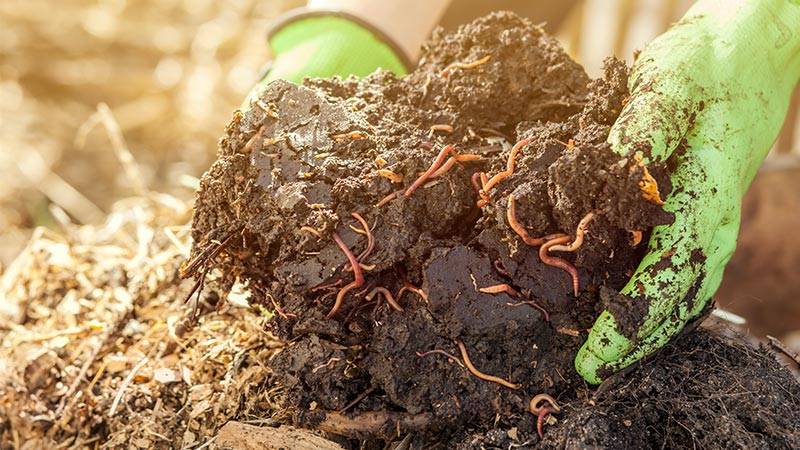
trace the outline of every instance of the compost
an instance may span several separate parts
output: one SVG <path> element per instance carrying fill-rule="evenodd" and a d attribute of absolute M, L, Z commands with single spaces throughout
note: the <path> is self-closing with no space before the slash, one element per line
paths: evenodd
<path fill-rule="evenodd" d="M 619 446 L 709 444 L 714 430 L 744 445 L 797 443 L 798 385 L 763 354 L 705 333 L 690 335 L 648 368 L 615 377 L 595 396 L 573 371 L 573 358 L 597 315 L 606 307 L 614 313 L 622 332 L 632 336 L 648 307 L 641 299 L 621 299 L 618 293 L 645 253 L 650 229 L 673 219 L 660 205 L 671 189 L 667 176 L 669 163 L 643 165 L 641 155 L 616 155 L 606 143 L 609 130 L 628 99 L 626 65 L 609 58 L 601 78 L 592 80 L 541 27 L 509 13 L 494 13 L 447 35 L 438 31 L 428 43 L 418 68 L 402 78 L 380 71 L 362 79 L 307 80 L 299 86 L 279 81 L 269 84 L 244 113 L 236 113 L 220 142 L 217 160 L 202 179 L 193 222 L 194 249 L 182 275 L 195 278 L 192 319 L 223 302 L 216 289 L 204 289 L 210 273 L 221 292 L 240 284 L 252 292 L 249 303 L 274 315 L 268 328 L 287 345 L 267 361 L 286 422 L 335 435 L 346 445 L 376 446 L 412 435 L 411 445 L 471 448 L 504 448 L 542 444 Z M 741 378 L 754 365 L 784 379 L 778 393 L 754 377 Z M 725 399 L 737 379 L 743 398 Z M 673 360 L 691 347 L 703 356 Z M 751 407 L 762 407 L 766 413 L 753 416 Z M 685 403 L 696 394 L 689 384 L 705 397 Z M 741 366 L 737 355 L 753 359 Z"/>

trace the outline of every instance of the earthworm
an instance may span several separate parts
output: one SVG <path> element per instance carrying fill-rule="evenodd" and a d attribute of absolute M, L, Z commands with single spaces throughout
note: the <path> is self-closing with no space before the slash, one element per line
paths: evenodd
<path fill-rule="evenodd" d="M 404 193 L 404 198 L 410 198 L 414 191 L 427 181 L 431 176 L 443 164 L 446 157 L 455 150 L 454 146 L 448 145 L 443 147 L 427 171 L 422 174 Z"/>
<path fill-rule="evenodd" d="M 369 226 L 364 218 L 359 214 L 354 212 L 350 214 L 354 218 L 361 224 L 368 240 L 367 247 L 358 257 L 358 261 L 363 261 L 371 253 L 374 248 L 375 239 L 372 233 Z"/>
<path fill-rule="evenodd" d="M 508 284 L 504 283 L 505 284 L 501 284 L 480 288 L 478 290 L 483 293 L 493 294 L 506 293 L 511 296 L 520 296 L 520 293 L 518 292 L 512 287 Z"/>
<path fill-rule="evenodd" d="M 475 376 L 483 380 L 493 382 L 512 389 L 519 389 L 520 386 L 495 376 L 485 374 L 478 370 L 472 363 L 467 352 L 465 345 L 461 341 L 457 341 L 464 363 L 469 371 Z"/>
<path fill-rule="evenodd" d="M 555 400 L 549 394 L 538 394 L 532 398 L 529 404 L 529 410 L 532 414 L 537 415 L 537 431 L 540 437 L 543 438 L 543 426 L 544 420 L 550 413 L 558 413 L 562 410 Z M 537 406 L 543 401 L 549 402 L 549 406 L 541 407 Z"/>
<path fill-rule="evenodd" d="M 413 285 L 408 281 L 404 281 L 404 285 L 398 292 L 397 296 L 397 300 L 399 301 L 403 293 L 407 290 L 415 293 L 421 297 L 427 304 L 428 300 L 428 295 L 422 289 L 417 287 Z"/>
<path fill-rule="evenodd" d="M 485 172 L 479 172 L 481 188 L 477 191 L 480 198 L 476 205 L 480 208 L 485 206 L 489 203 L 490 199 L 488 194 L 483 187 L 485 187 L 488 182 L 488 177 Z"/>
<path fill-rule="evenodd" d="M 479 59 L 468 63 L 455 62 L 451 64 L 446 67 L 440 72 L 440 76 L 447 76 L 452 70 L 457 69 L 471 69 L 479 66 L 486 63 L 490 60 L 492 55 L 489 54 Z"/>
<path fill-rule="evenodd" d="M 482 192 L 488 197 L 490 190 L 499 183 L 513 174 L 515 167 L 516 158 L 521 149 L 529 144 L 531 139 L 529 138 L 525 138 L 516 143 L 511 150 L 507 162 L 506 170 L 500 172 L 496 174 L 483 185 Z"/>
<path fill-rule="evenodd" d="M 526 305 L 532 306 L 542 312 L 543 315 L 546 322 L 550 322 L 549 314 L 547 310 L 533 301 L 521 301 L 517 303 L 506 303 L 507 306 L 515 307 L 519 306 Z"/>
<path fill-rule="evenodd" d="M 476 193 L 480 193 L 481 189 L 481 185 L 479 183 L 481 172 L 475 172 L 471 177 L 471 182 Z"/>
<path fill-rule="evenodd" d="M 321 284 L 315 287 L 311 288 L 311 292 L 318 292 L 316 291 L 327 289 L 338 286 L 338 285 L 342 284 L 343 280 L 341 279 L 336 280 L 336 281 L 324 284 Z"/>
<path fill-rule="evenodd" d="M 241 153 L 252 153 L 252 148 L 255 142 L 262 137 L 265 127 L 262 125 L 257 131 L 247 142 L 243 148 Z"/>
<path fill-rule="evenodd" d="M 511 278 L 511 275 L 505 267 L 503 263 L 500 259 L 498 259 L 493 261 L 493 266 L 496 271 L 501 275 L 508 278 Z"/>
<path fill-rule="evenodd" d="M 393 183 L 399 183 L 403 181 L 403 176 L 389 169 L 380 169 L 375 172 L 380 176 L 386 178 Z"/>
<path fill-rule="evenodd" d="M 337 362 L 341 361 L 341 358 L 333 357 L 327 361 L 327 362 L 316 367 L 312 369 L 312 374 L 316 373 L 320 370 L 324 368 L 328 367 Z"/>
<path fill-rule="evenodd" d="M 402 307 L 397 303 L 389 290 L 383 287 L 375 287 L 366 297 L 366 301 L 371 301 L 375 295 L 379 293 L 383 294 L 385 300 L 389 303 L 391 307 L 400 312 L 404 311 Z"/>
<path fill-rule="evenodd" d="M 343 302 L 347 292 L 364 284 L 364 280 L 361 268 L 356 258 L 348 247 L 337 233 L 333 231 L 332 236 L 335 242 L 346 256 L 354 273 L 354 280 L 339 290 L 333 307 L 325 318 L 330 319 L 338 312 Z"/>
<path fill-rule="evenodd" d="M 481 155 L 471 154 L 462 154 L 460 155 L 456 155 L 451 157 L 439 168 L 429 177 L 431 179 L 436 178 L 442 175 L 448 171 L 457 162 L 464 162 L 477 161 L 481 159 Z"/>
<path fill-rule="evenodd" d="M 265 295 L 269 298 L 272 304 L 279 316 L 285 320 L 292 318 L 296 318 L 298 316 L 293 313 L 286 313 L 282 308 L 275 300 L 273 296 L 269 294 Z"/>
<path fill-rule="evenodd" d="M 434 349 L 429 351 L 423 352 L 416 352 L 416 355 L 421 358 L 423 358 L 432 354 L 441 354 L 445 356 L 450 359 L 463 368 L 465 367 L 463 363 L 456 357 L 445 351 L 440 349 Z"/>
<path fill-rule="evenodd" d="M 584 240 L 584 236 L 588 225 L 595 216 L 594 212 L 590 212 L 582 218 L 577 227 L 575 239 L 568 245 L 555 245 L 549 249 L 552 251 L 556 251 L 573 252 L 581 246 Z"/>
<path fill-rule="evenodd" d="M 402 188 L 401 190 L 395 191 L 389 194 L 382 199 L 376 204 L 373 207 L 378 208 L 388 203 L 396 198 L 398 194 L 402 193 L 403 192 Z"/>
<path fill-rule="evenodd" d="M 560 235 L 560 237 L 555 237 L 549 240 L 540 247 L 539 252 L 539 256 L 542 262 L 548 265 L 560 268 L 569 273 L 572 279 L 573 291 L 576 298 L 578 296 L 579 286 L 579 279 L 577 269 L 571 264 L 565 260 L 557 257 L 550 256 L 548 252 L 553 246 L 558 245 L 565 244 L 570 241 L 570 237 L 567 235 Z"/>
<path fill-rule="evenodd" d="M 310 233 L 314 235 L 319 239 L 323 238 L 322 237 L 319 231 L 316 229 L 312 227 L 308 226 L 303 226 L 298 230 Z"/>
<path fill-rule="evenodd" d="M 522 224 L 517 220 L 516 215 L 515 199 L 511 193 L 508 198 L 507 219 L 512 230 L 522 239 L 525 244 L 532 246 L 539 246 L 556 237 L 565 236 L 562 234 L 552 234 L 537 238 L 532 238 Z"/>
<path fill-rule="evenodd" d="M 333 139 L 338 140 L 349 139 L 354 140 L 363 139 L 369 136 L 366 134 L 368 133 L 358 130 L 350 132 L 338 134 L 331 136 Z"/>
<path fill-rule="evenodd" d="M 451 125 L 445 124 L 435 124 L 430 127 L 431 134 L 432 133 L 436 131 L 442 131 L 448 133 L 452 133 L 454 129 Z"/>

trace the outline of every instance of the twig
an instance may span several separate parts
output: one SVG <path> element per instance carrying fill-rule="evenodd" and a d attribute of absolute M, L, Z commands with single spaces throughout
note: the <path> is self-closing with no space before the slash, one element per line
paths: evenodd
<path fill-rule="evenodd" d="M 791 359 L 800 367 L 800 356 L 787 347 L 779 340 L 772 336 L 768 335 L 766 336 L 770 343 L 773 347 L 780 351 Z"/>
<path fill-rule="evenodd" d="M 458 358 L 451 354 L 443 350 L 439 349 L 435 349 L 424 352 L 416 352 L 416 355 L 421 358 L 427 357 L 432 354 L 439 354 L 443 355 L 451 360 L 461 367 L 466 368 L 462 362 Z"/>
<path fill-rule="evenodd" d="M 337 412 L 340 414 L 345 412 L 356 405 L 360 402 L 375 390 L 375 387 L 370 387 L 356 397 L 356 398 L 341 409 Z"/>
<path fill-rule="evenodd" d="M 147 194 L 147 189 L 144 183 L 139 167 L 128 148 L 121 131 L 119 125 L 107 104 L 101 102 L 97 106 L 97 112 L 90 117 L 79 129 L 75 142 L 77 147 L 82 147 L 85 143 L 86 137 L 93 127 L 101 123 L 105 127 L 113 149 L 124 170 L 126 177 L 133 187 L 137 195 L 144 196 Z"/>
<path fill-rule="evenodd" d="M 149 360 L 148 356 L 144 356 L 131 371 L 125 379 L 118 389 L 114 399 L 111 406 L 108 416 L 112 418 L 115 414 L 118 406 L 123 397 L 124 393 L 128 386 L 132 381 L 137 373 Z"/>

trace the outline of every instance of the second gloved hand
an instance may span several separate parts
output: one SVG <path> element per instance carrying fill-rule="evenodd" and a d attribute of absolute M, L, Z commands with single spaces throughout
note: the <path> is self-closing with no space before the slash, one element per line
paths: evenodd
<path fill-rule="evenodd" d="M 617 317 L 606 311 L 598 318 L 575 361 L 578 372 L 590 383 L 597 384 L 609 375 L 658 350 L 705 308 L 721 282 L 723 271 L 734 250 L 739 229 L 741 200 L 780 129 L 792 91 L 800 75 L 800 6 L 796 0 L 700 0 L 676 26 L 650 44 L 638 58 L 631 75 L 631 98 L 608 137 L 613 149 L 622 156 L 632 157 L 638 152 L 645 162 L 666 161 L 671 172 L 672 191 L 666 199 L 665 208 L 676 216 L 673 224 L 654 228 L 647 254 L 622 292 L 633 310 L 646 311 L 643 317 L 628 316 L 638 323 L 623 330 Z"/>

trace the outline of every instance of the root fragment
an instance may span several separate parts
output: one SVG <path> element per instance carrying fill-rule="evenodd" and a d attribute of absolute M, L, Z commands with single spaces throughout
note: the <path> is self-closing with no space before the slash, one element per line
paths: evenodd
<path fill-rule="evenodd" d="M 364 282 L 363 274 L 360 265 L 355 256 L 336 232 L 332 235 L 335 242 L 346 256 L 354 273 L 354 280 L 339 290 L 333 307 L 325 318 L 329 319 L 333 318 L 340 308 L 344 301 L 345 296 L 350 290 L 362 286 Z"/>
<path fill-rule="evenodd" d="M 563 259 L 549 255 L 549 250 L 554 246 L 564 244 L 570 241 L 570 237 L 567 235 L 560 235 L 560 237 L 555 237 L 549 240 L 540 247 L 539 252 L 539 256 L 542 262 L 551 266 L 557 267 L 569 273 L 572 279 L 574 297 L 578 297 L 579 285 L 579 279 L 577 269 L 570 263 Z"/>
<path fill-rule="evenodd" d="M 302 232 L 306 232 L 312 234 L 318 238 L 318 240 L 322 240 L 322 236 L 320 232 L 316 229 L 312 227 L 308 226 L 303 226 L 298 229 Z"/>
<path fill-rule="evenodd" d="M 440 76 L 444 77 L 448 76 L 453 71 L 457 69 L 471 69 L 479 66 L 484 64 L 490 60 L 492 55 L 489 54 L 479 59 L 468 63 L 456 62 L 451 64 L 446 67 L 440 72 Z"/>
<path fill-rule="evenodd" d="M 555 245 L 549 249 L 553 251 L 574 252 L 582 245 L 588 224 L 592 221 L 595 216 L 595 212 L 590 212 L 584 216 L 579 223 L 576 230 L 576 238 L 568 245 Z"/>
<path fill-rule="evenodd" d="M 451 153 L 455 152 L 455 147 L 448 145 L 443 147 L 427 171 L 422 174 L 404 193 L 404 198 L 410 198 L 414 191 L 427 181 L 439 168 L 444 162 L 446 157 Z"/>
<path fill-rule="evenodd" d="M 275 300 L 271 294 L 265 295 L 269 298 L 274 308 L 276 313 L 282 318 L 286 320 L 293 318 L 297 318 L 297 315 L 292 313 L 286 313 L 282 308 Z"/>
<path fill-rule="evenodd" d="M 559 413 L 561 409 L 556 400 L 547 394 L 538 394 L 532 398 L 529 404 L 529 411 L 533 414 L 537 416 L 537 431 L 540 437 L 543 438 L 543 426 L 545 418 L 552 413 Z M 541 407 L 539 405 L 542 401 L 546 401 L 550 405 Z"/>
<path fill-rule="evenodd" d="M 427 357 L 432 354 L 439 354 L 443 355 L 451 360 L 455 363 L 462 368 L 466 368 L 462 362 L 455 356 L 446 351 L 439 349 L 434 349 L 429 351 L 423 352 L 416 352 L 416 355 L 421 358 Z"/>
<path fill-rule="evenodd" d="M 483 380 L 496 383 L 511 389 L 519 389 L 520 386 L 498 377 L 486 374 L 478 370 L 472 363 L 467 352 L 465 345 L 461 341 L 457 341 L 457 344 L 461 352 L 462 357 L 467 368 L 473 375 Z"/>
<path fill-rule="evenodd" d="M 313 368 L 311 372 L 313 374 L 317 373 L 321 369 L 329 367 L 337 362 L 341 361 L 341 358 L 333 357 L 332 357 L 325 363 Z"/>

